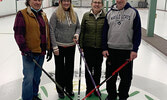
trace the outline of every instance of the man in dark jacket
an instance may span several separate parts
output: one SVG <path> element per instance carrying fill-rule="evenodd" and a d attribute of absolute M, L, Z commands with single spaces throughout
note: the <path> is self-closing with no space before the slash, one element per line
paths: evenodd
<path fill-rule="evenodd" d="M 107 82 L 107 89 L 108 95 L 106 99 L 107 100 L 116 100 L 118 93 L 119 99 L 120 100 L 125 100 L 129 97 L 128 93 L 131 85 L 133 66 L 133 61 L 137 56 L 138 47 L 139 47 L 141 40 L 141 26 L 140 17 L 138 11 L 134 8 L 131 7 L 129 3 L 127 3 L 127 0 L 116 0 L 116 4 L 114 4 L 111 8 L 111 10 L 107 13 L 105 21 L 102 40 L 103 52 L 102 52 L 104 57 L 107 57 L 106 66 L 106 78 L 110 77 L 114 71 L 128 59 L 132 61 L 124 67 L 120 72 L 116 74 L 108 81 Z M 118 74 L 121 78 L 119 86 L 118 92 L 117 94 L 116 83 L 117 78 Z"/>

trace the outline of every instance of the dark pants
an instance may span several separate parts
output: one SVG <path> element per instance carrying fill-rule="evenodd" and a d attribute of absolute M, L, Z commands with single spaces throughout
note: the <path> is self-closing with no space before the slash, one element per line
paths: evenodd
<path fill-rule="evenodd" d="M 70 46 L 72 47 L 65 47 L 67 48 L 61 47 L 59 47 L 59 56 L 55 56 L 57 55 L 53 56 L 55 57 L 55 65 L 56 67 L 55 72 L 55 76 L 56 82 L 64 89 L 62 90 L 66 89 L 67 92 L 69 92 L 73 91 L 73 82 L 74 66 L 74 60 L 75 50 L 75 46 Z M 58 88 L 60 87 L 56 86 L 57 90 L 58 93 L 62 93 L 62 91 Z"/>
<path fill-rule="evenodd" d="M 115 99 L 117 96 L 118 95 L 120 99 L 125 99 L 129 97 L 128 93 L 131 85 L 132 76 L 133 72 L 132 74 L 133 66 L 133 62 L 128 63 L 123 69 L 122 69 L 116 74 L 108 81 L 107 82 L 107 88 L 108 96 L 113 99 Z M 108 50 L 109 52 L 109 57 L 107 58 L 106 65 L 106 78 L 110 77 L 115 70 L 123 64 L 126 60 L 130 58 L 130 52 L 132 51 L 126 50 L 122 50 L 110 49 Z M 120 78 L 119 88 L 118 89 L 118 94 L 117 91 L 116 84 L 117 78 L 118 74 Z"/>
<path fill-rule="evenodd" d="M 103 59 L 102 50 L 103 49 L 91 48 L 84 48 L 84 53 L 86 61 L 86 62 L 88 65 L 90 71 L 97 86 L 100 82 L 101 74 L 101 68 Z M 91 91 L 94 87 L 94 86 L 91 79 L 89 74 L 86 68 L 85 67 L 85 71 L 86 85 L 87 91 L 86 91 L 87 93 Z"/>

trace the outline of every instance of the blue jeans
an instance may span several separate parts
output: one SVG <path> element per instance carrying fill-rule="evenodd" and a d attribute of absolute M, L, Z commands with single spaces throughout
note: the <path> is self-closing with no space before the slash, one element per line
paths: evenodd
<path fill-rule="evenodd" d="M 25 100 L 31 100 L 34 98 L 32 97 L 38 96 L 39 85 L 40 83 L 40 79 L 42 72 L 42 70 L 37 66 L 36 65 L 33 61 L 33 60 L 23 55 L 22 57 L 23 63 L 23 74 L 24 76 L 22 84 L 22 99 Z M 42 67 L 44 60 L 44 56 L 38 55 L 39 56 L 34 56 L 34 58 L 41 67 Z"/>

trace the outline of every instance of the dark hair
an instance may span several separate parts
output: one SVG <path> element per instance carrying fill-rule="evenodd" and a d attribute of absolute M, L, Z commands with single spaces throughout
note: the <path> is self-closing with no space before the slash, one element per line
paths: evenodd
<path fill-rule="evenodd" d="M 25 4 L 26 6 L 30 6 L 29 3 L 30 0 L 26 0 Z"/>

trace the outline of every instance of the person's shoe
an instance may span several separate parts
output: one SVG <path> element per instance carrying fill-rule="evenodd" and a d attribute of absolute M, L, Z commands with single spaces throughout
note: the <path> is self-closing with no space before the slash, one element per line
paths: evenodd
<path fill-rule="evenodd" d="M 64 99 L 65 98 L 64 93 L 58 93 L 58 95 L 60 99 Z"/>
<path fill-rule="evenodd" d="M 70 96 L 74 96 L 75 95 L 73 91 L 69 92 L 67 92 Z"/>
<path fill-rule="evenodd" d="M 34 99 L 32 100 L 43 100 L 41 99 L 37 96 L 36 96 L 32 98 Z"/>

